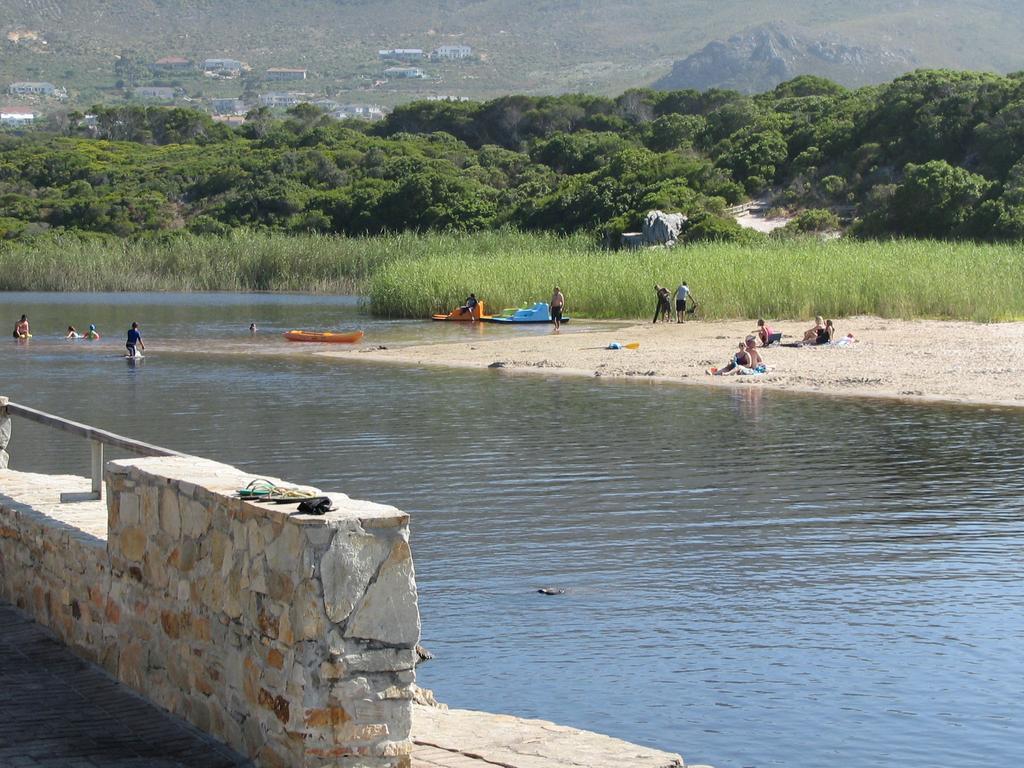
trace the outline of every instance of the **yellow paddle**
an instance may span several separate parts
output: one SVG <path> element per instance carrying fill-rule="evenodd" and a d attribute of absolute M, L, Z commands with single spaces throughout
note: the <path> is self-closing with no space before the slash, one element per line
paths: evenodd
<path fill-rule="evenodd" d="M 632 349 L 634 350 L 639 349 L 641 343 L 637 342 L 628 343 L 622 346 L 627 349 Z"/>

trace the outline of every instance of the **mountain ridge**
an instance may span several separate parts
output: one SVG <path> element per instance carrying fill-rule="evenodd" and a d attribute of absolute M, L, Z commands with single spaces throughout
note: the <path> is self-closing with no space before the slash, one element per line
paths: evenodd
<path fill-rule="evenodd" d="M 837 0 L 775 2 L 723 0 L 713 6 L 698 0 L 640 0 L 626 5 L 613 0 L 380 0 L 295 0 L 286 4 L 262 0 L 5 0 L 0 11 L 0 84 L 16 80 L 47 80 L 67 86 L 79 102 L 116 98 L 113 69 L 116 58 L 126 53 L 144 62 L 172 54 L 193 58 L 225 56 L 248 61 L 257 73 L 274 66 L 301 66 L 310 69 L 309 89 L 324 95 L 357 94 L 388 104 L 434 95 L 487 98 L 509 93 L 541 94 L 566 92 L 615 93 L 663 79 L 676 63 L 699 53 L 711 42 L 725 40 L 764 23 L 791 25 L 812 43 L 838 37 L 863 50 L 900 50 L 917 66 L 1011 71 L 1024 68 L 1024 53 L 1016 42 L 1024 35 L 1024 21 L 1008 0 L 864 0 L 855 5 Z M 410 47 L 429 49 L 446 42 L 467 43 L 477 52 L 472 62 L 430 69 L 428 79 L 372 90 L 383 69 L 376 57 L 377 48 Z M 226 95 L 231 87 L 193 78 L 182 85 L 191 96 Z M 757 89 L 757 76 L 737 75 L 736 87 Z M 23 32 L 37 32 L 45 42 L 5 39 Z M 875 79 L 884 79 L 898 72 L 887 70 Z"/>

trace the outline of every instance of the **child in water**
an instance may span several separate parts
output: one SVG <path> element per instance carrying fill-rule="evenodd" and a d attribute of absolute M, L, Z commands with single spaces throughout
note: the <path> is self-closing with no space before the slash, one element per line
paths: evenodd
<path fill-rule="evenodd" d="M 83 336 L 77 332 L 74 326 L 68 326 L 67 333 L 65 338 L 70 340 L 83 338 Z"/>
<path fill-rule="evenodd" d="M 101 337 L 96 330 L 96 326 L 94 324 L 90 324 L 89 329 L 84 338 L 88 340 L 97 340 Z"/>

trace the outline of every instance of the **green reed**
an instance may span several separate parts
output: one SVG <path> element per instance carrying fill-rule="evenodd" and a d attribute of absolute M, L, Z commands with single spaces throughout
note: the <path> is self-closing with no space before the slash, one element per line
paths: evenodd
<path fill-rule="evenodd" d="M 849 241 L 821 242 L 817 240 L 771 241 L 756 245 L 710 244 L 616 252 L 602 250 L 581 239 L 515 235 L 496 253 L 489 239 L 486 248 L 476 249 L 473 238 L 466 238 L 458 249 L 413 260 L 395 260 L 382 264 L 370 279 L 371 309 L 378 315 L 418 317 L 457 306 L 471 290 L 485 302 L 489 312 L 548 298 L 556 282 L 567 295 L 567 313 L 594 318 L 642 318 L 654 315 L 655 282 L 674 290 L 680 281 L 687 281 L 707 318 L 789 318 L 867 314 L 904 318 L 925 317 L 993 321 L 1024 318 L 1024 249 L 1018 245 L 985 245 L 914 241 L 861 242 Z"/>

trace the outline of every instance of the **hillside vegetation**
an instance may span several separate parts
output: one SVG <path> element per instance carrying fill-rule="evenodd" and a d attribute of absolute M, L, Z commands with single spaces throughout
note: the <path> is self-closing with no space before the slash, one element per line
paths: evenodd
<path fill-rule="evenodd" d="M 15 80 L 48 80 L 69 88 L 73 105 L 120 98 L 115 86 L 133 66 L 146 78 L 145 65 L 162 56 L 184 56 L 200 62 L 204 57 L 225 56 L 246 60 L 257 74 L 269 67 L 308 67 L 311 78 L 301 88 L 318 94 L 393 104 L 430 93 L 489 98 L 509 93 L 545 94 L 574 91 L 608 94 L 651 83 L 668 73 L 675 61 L 757 25 L 774 22 L 796 25 L 817 40 L 837 35 L 869 50 L 899 48 L 920 66 L 986 69 L 1007 72 L 1024 67 L 1019 41 L 1024 33 L 1024 19 L 1010 0 L 925 0 L 905 1 L 773 0 L 639 0 L 629 3 L 612 0 L 292 0 L 286 3 L 256 0 L 5 0 L 0 16 L 0 45 L 0 84 Z M 430 80 L 386 84 L 369 90 L 383 69 L 375 57 L 378 48 L 417 47 L 426 49 L 452 42 L 469 43 L 480 55 L 465 65 L 433 68 Z M 214 95 L 238 95 L 259 83 L 223 82 L 178 74 L 156 79 L 181 86 L 190 98 Z M 840 77 L 849 71 L 848 85 L 862 85 L 873 70 L 853 67 L 812 72 Z"/>
<path fill-rule="evenodd" d="M 479 231 L 502 227 L 558 233 L 589 232 L 615 244 L 620 232 L 637 229 L 648 209 L 681 211 L 691 217 L 685 240 L 741 240 L 759 237 L 722 215 L 726 206 L 755 195 L 774 194 L 777 205 L 801 212 L 789 231 L 834 229 L 842 215 L 855 236 L 1019 241 L 1024 237 L 1024 78 L 969 72 L 919 71 L 882 86 L 849 90 L 818 78 L 800 77 L 756 98 L 725 91 L 629 91 L 620 96 L 507 97 L 487 102 L 420 102 L 401 107 L 376 126 L 340 124 L 307 104 L 294 108 L 284 120 L 258 112 L 237 132 L 189 110 L 129 107 L 98 109 L 94 129 L 70 120 L 63 132 L 0 136 L 0 236 L 10 241 L 47 237 L 59 232 L 103 237 L 172 237 L 183 231 L 218 235 L 237 229 L 370 235 L 402 231 Z"/>

